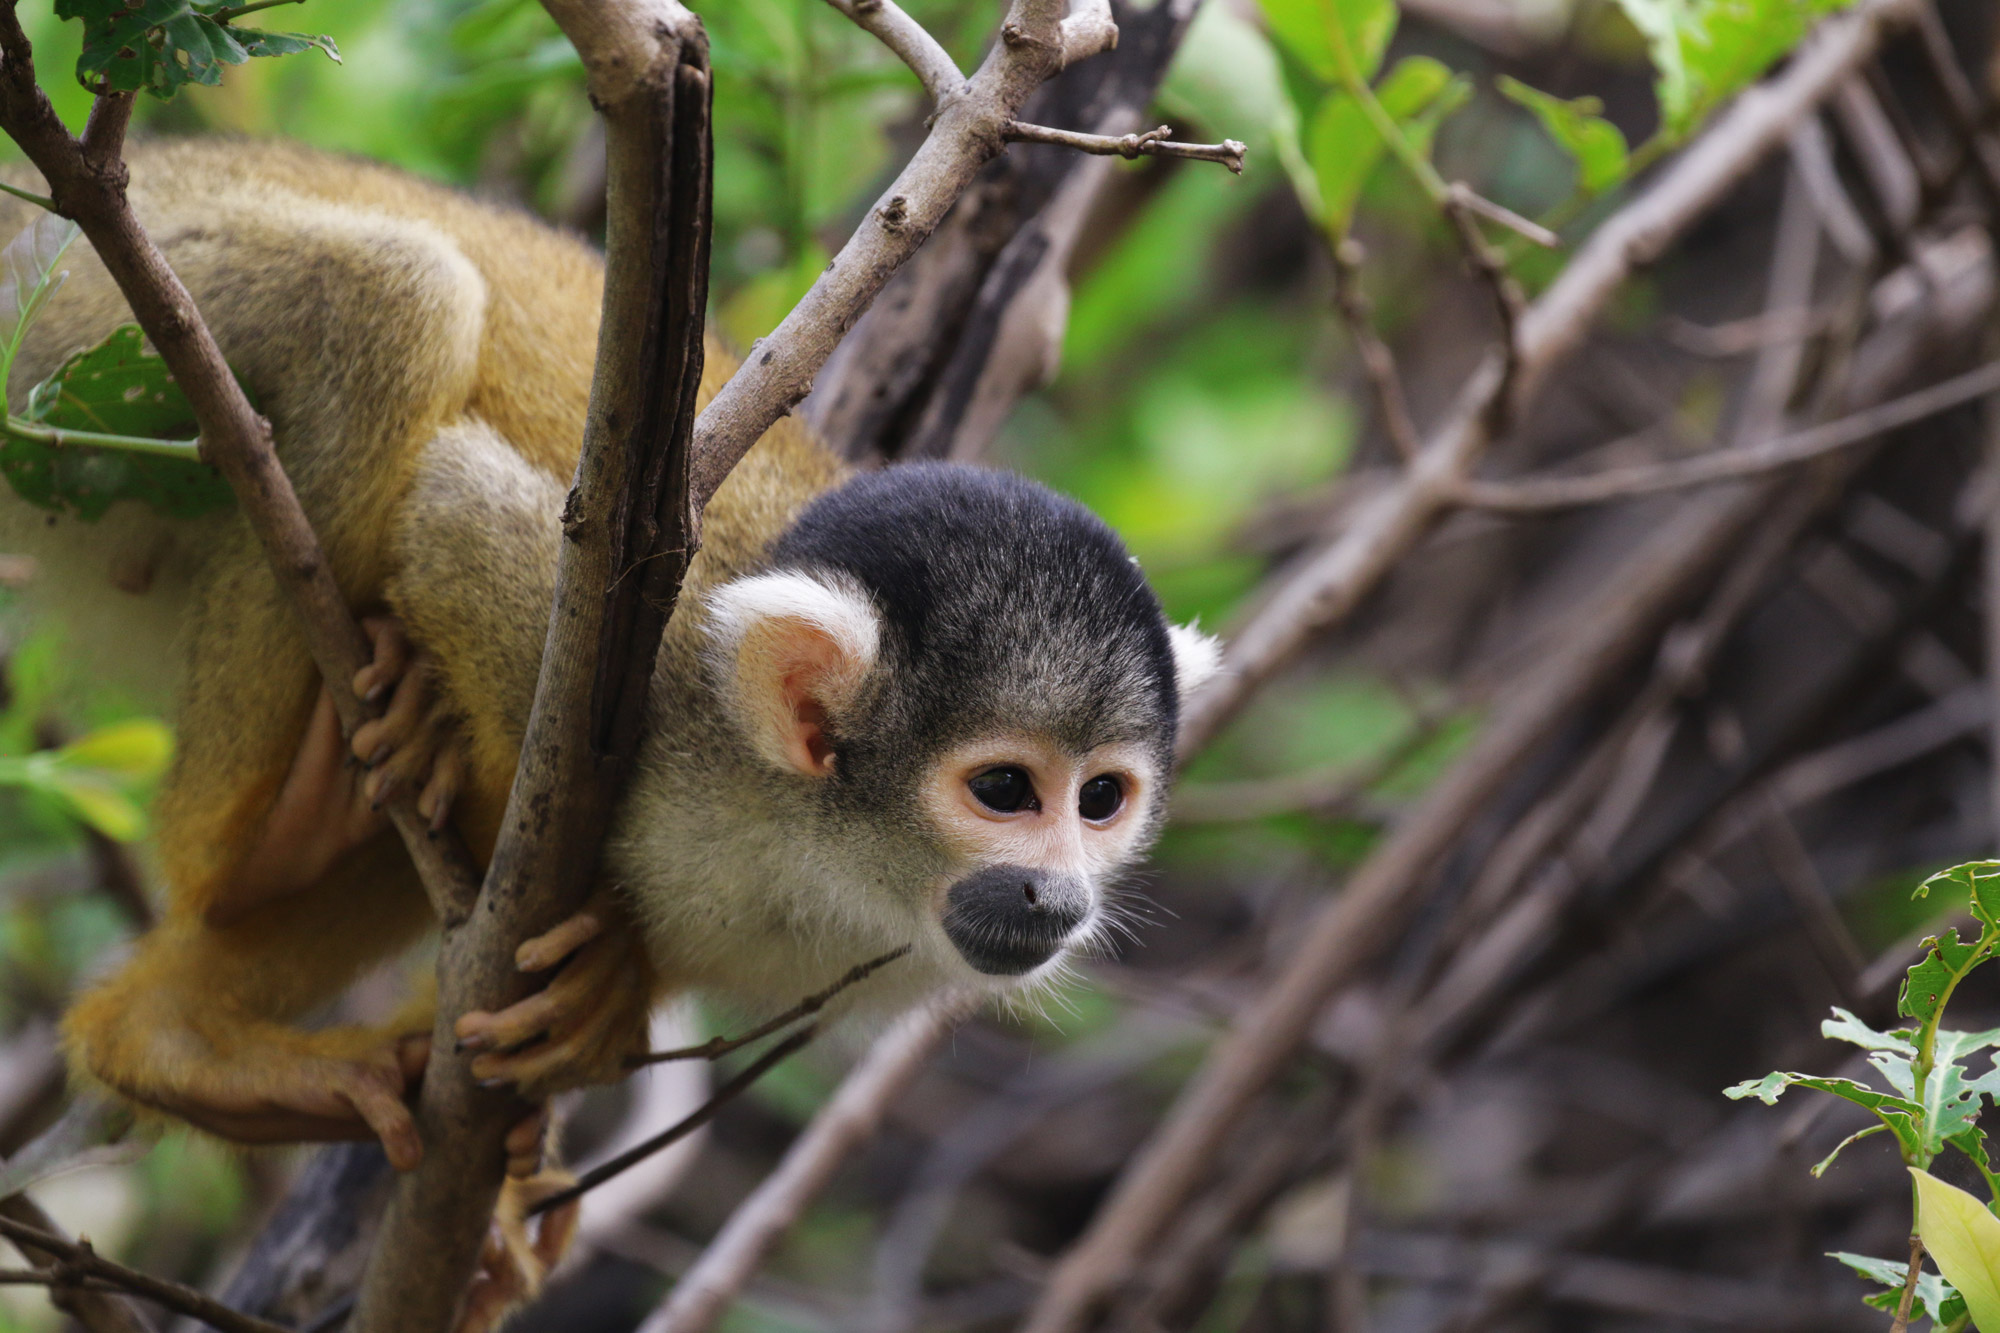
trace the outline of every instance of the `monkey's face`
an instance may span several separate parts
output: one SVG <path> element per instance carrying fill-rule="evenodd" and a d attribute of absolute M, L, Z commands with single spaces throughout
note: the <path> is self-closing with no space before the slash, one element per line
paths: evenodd
<path fill-rule="evenodd" d="M 1156 757 L 1147 746 L 1113 743 L 1078 750 L 1030 733 L 987 737 L 950 747 L 932 764 L 919 798 L 959 872 L 934 892 L 937 926 L 968 967 L 983 975 L 1013 977 L 1032 973 L 1099 930 L 1108 882 L 1141 855 L 1156 824 L 1159 780 Z"/>

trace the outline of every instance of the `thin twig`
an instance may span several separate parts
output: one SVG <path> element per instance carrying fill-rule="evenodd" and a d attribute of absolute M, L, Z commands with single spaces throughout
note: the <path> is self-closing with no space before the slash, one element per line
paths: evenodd
<path fill-rule="evenodd" d="M 149 1275 L 98 1255 L 87 1241 L 72 1241 L 54 1233 L 0 1215 L 0 1234 L 18 1247 L 40 1251 L 61 1261 L 54 1274 L 93 1279 L 195 1318 L 224 1333 L 291 1333 L 282 1326 L 241 1313 L 188 1286 Z"/>
<path fill-rule="evenodd" d="M 1509 482 L 1467 481 L 1460 486 L 1456 498 L 1467 506 L 1507 513 L 1540 513 L 1748 477 L 1791 466 L 1859 444 L 2000 390 L 2000 361 L 1994 361 L 1956 377 L 1883 404 L 1751 448 L 1713 452 L 1688 459 L 1616 468 L 1589 476 Z"/>
<path fill-rule="evenodd" d="M 913 946 L 905 945 L 879 957 L 856 966 L 828 987 L 807 997 L 794 1006 L 746 1033 L 730 1038 L 719 1036 L 699 1045 L 646 1054 L 629 1058 L 626 1062 L 628 1068 L 634 1069 L 665 1062 L 694 1059 L 713 1060 L 771 1034 L 802 1018 L 816 1014 L 835 996 L 866 978 L 882 967 L 907 955 Z"/>
<path fill-rule="evenodd" d="M 696 1263 L 675 1286 L 667 1302 L 642 1325 L 639 1333 L 703 1333 L 714 1326 L 779 1237 L 799 1218 L 853 1148 L 873 1133 L 892 1103 L 916 1077 L 940 1042 L 981 1003 L 981 995 L 967 991 L 948 996 L 905 1018 L 873 1045 L 768 1175 L 736 1210 Z"/>
<path fill-rule="evenodd" d="M 728 1102 L 732 1101 L 776 1065 L 811 1042 L 818 1033 L 817 1025 L 809 1025 L 785 1038 L 717 1090 L 701 1106 L 673 1126 L 580 1176 L 572 1185 L 535 1203 L 528 1211 L 531 1217 L 567 1203 L 677 1142 L 710 1122 Z"/>
<path fill-rule="evenodd" d="M 1095 155 L 1120 156 L 1130 160 L 1143 156 L 1166 156 L 1221 163 L 1240 176 L 1243 169 L 1246 146 L 1239 141 L 1225 140 L 1215 144 L 1199 144 L 1170 140 L 1171 126 L 1162 125 L 1148 131 L 1117 136 L 1081 133 L 1012 120 L 1002 132 L 1009 141 L 1056 145 Z"/>
<path fill-rule="evenodd" d="M 1454 182 L 1451 187 L 1451 198 L 1458 207 L 1505 227 L 1539 247 L 1553 249 L 1560 247 L 1560 237 L 1553 231 L 1479 194 L 1463 182 Z"/>
<path fill-rule="evenodd" d="M 964 88 L 965 77 L 942 45 L 891 0 L 828 0 L 829 4 L 884 44 L 915 73 L 935 104 L 940 104 Z"/>
<path fill-rule="evenodd" d="M 1365 255 L 1360 243 L 1348 237 L 1335 243 L 1332 248 L 1335 305 L 1355 344 L 1382 418 L 1383 428 L 1400 458 L 1406 463 L 1416 459 L 1422 443 L 1409 409 L 1393 353 L 1377 332 L 1372 319 L 1372 304 L 1362 286 L 1360 269 Z"/>
<path fill-rule="evenodd" d="M 1454 182 L 1439 205 L 1458 236 L 1466 260 L 1490 292 L 1500 327 L 1500 382 L 1488 406 L 1488 431 L 1497 436 L 1506 432 L 1515 412 L 1514 393 L 1520 374 L 1522 355 L 1520 329 L 1526 303 L 1520 284 L 1507 272 L 1503 255 L 1486 240 L 1475 219 L 1475 214 L 1485 216 L 1472 202 L 1479 197 L 1462 185 Z"/>

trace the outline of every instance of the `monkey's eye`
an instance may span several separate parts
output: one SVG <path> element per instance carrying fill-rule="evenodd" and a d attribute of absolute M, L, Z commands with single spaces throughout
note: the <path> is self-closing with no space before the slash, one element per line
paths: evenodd
<path fill-rule="evenodd" d="M 1103 822 L 1116 814 L 1123 805 L 1124 793 L 1121 781 L 1116 776 L 1105 774 L 1092 779 L 1083 784 L 1079 794 L 1078 811 L 1083 819 L 1093 822 Z"/>
<path fill-rule="evenodd" d="M 1012 813 L 1027 809 L 1039 809 L 1030 778 L 1025 770 L 1012 766 L 1001 766 L 984 771 L 970 778 L 967 784 L 975 798 L 988 809 L 1000 813 Z"/>

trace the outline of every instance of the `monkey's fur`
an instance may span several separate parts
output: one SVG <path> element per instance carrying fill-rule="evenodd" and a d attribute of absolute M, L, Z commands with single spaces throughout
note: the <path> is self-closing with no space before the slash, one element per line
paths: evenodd
<path fill-rule="evenodd" d="M 1158 824 L 1178 693 L 1214 663 L 1207 642 L 1169 627 L 1114 538 L 1080 510 L 1025 484 L 960 469 L 898 469 L 838 490 L 845 468 L 788 419 L 765 434 L 707 507 L 703 546 L 661 649 L 640 763 L 607 850 L 606 877 L 643 926 L 606 931 L 589 996 L 571 995 L 540 1055 L 500 1058 L 535 1032 L 496 1027 L 479 1038 L 503 1075 L 542 1086 L 610 1077 L 643 1040 L 645 1011 L 660 991 L 699 985 L 782 1006 L 884 949 L 911 943 L 914 954 L 869 983 L 892 1002 L 980 974 L 1029 972 L 1103 921 L 1101 882 L 1140 854 Z M 132 154 L 131 200 L 273 425 L 280 455 L 354 608 L 392 612 L 436 662 L 441 703 L 461 730 L 470 769 L 453 816 L 477 857 L 490 854 L 518 757 L 547 622 L 562 508 L 583 430 L 603 276 L 597 255 L 543 226 L 386 169 L 279 145 L 213 141 L 147 146 Z M 64 1030 L 77 1067 L 132 1099 L 243 1139 L 356 1133 L 340 1108 L 403 1091 L 396 1037 L 429 1029 L 423 1000 L 385 1030 L 293 1026 L 429 923 L 425 900 L 393 835 L 375 836 L 306 888 L 244 906 L 228 888 L 291 766 L 320 686 L 292 612 L 240 514 L 168 521 L 127 502 L 93 525 L 46 514 L 0 496 L 0 542 L 40 558 L 37 600 L 65 617 L 92 664 L 139 676 L 172 710 L 180 745 L 157 802 L 158 856 L 170 892 L 163 919 L 124 966 L 74 1005 Z M 64 263 L 72 275 L 32 332 L 9 390 L 15 396 L 130 315 L 96 259 L 79 243 Z M 963 777 L 1016 752 L 1072 808 L 1095 766 L 1114 765 L 1131 810 L 1100 822 L 973 806 Z M 1022 894 L 1061 922 L 1017 959 L 1008 933 Z M 703 402 L 732 368 L 710 348 Z M 33 219 L 10 199 L 0 206 L 6 236 Z M 307 1087 L 329 1092 L 299 1113 Z"/>

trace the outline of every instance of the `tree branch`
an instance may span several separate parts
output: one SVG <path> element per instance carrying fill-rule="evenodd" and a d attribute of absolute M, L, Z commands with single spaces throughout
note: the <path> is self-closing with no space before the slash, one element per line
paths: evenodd
<path fill-rule="evenodd" d="M 1011 142 L 1052 144 L 1095 155 L 1120 156 L 1132 161 L 1142 156 L 1166 156 L 1222 163 L 1238 176 L 1243 171 L 1245 144 L 1229 139 L 1213 145 L 1170 141 L 1171 127 L 1164 125 L 1148 131 L 1115 136 L 1081 133 L 1012 120 L 1004 129 L 1004 135 Z"/>
<path fill-rule="evenodd" d="M 381 710 L 354 695 L 352 677 L 371 659 L 371 649 L 334 579 L 326 557 L 273 450 L 269 424 L 251 408 L 189 294 L 134 216 L 125 194 L 127 172 L 120 154 L 131 111 L 131 94 L 111 94 L 97 98 L 81 141 L 71 136 L 36 83 L 30 47 L 11 2 L 0 6 L 0 125 L 47 180 L 55 210 L 77 222 L 190 403 L 200 431 L 202 457 L 223 473 L 299 614 L 309 652 L 327 683 L 346 736 Z M 462 844 L 450 830 L 434 834 L 409 793 L 391 800 L 387 808 L 441 921 L 461 917 L 476 893 L 477 874 Z"/>
<path fill-rule="evenodd" d="M 1798 464 L 1867 441 L 2000 390 L 2000 362 L 1992 362 L 1964 374 L 1874 407 L 1748 448 L 1717 451 L 1682 460 L 1617 468 L 1586 476 L 1545 478 L 1513 482 L 1465 481 L 1456 494 L 1458 504 L 1517 515 L 1547 512 L 1758 475 Z"/>
<path fill-rule="evenodd" d="M 546 0 L 545 6 L 584 59 L 591 97 L 607 127 L 608 226 L 603 312 L 581 457 L 564 515 L 554 605 L 521 757 L 477 914 L 443 939 L 436 1023 L 417 1116 L 426 1154 L 419 1168 L 400 1179 L 364 1280 L 353 1325 L 357 1333 L 423 1333 L 450 1327 L 476 1265 L 502 1178 L 505 1134 L 526 1112 L 516 1096 L 478 1087 L 452 1036 L 456 1018 L 473 1009 L 498 1010 L 534 988 L 513 962 L 517 945 L 578 910 L 593 881 L 605 830 L 634 753 L 660 638 L 698 541 L 699 504 L 688 497 L 689 435 L 702 365 L 711 174 L 707 40 L 698 20 L 675 0 Z"/>
<path fill-rule="evenodd" d="M 965 77 L 940 43 L 891 0 L 828 0 L 829 4 L 882 42 L 915 73 L 934 103 L 939 105 L 965 87 Z"/>
<path fill-rule="evenodd" d="M 705 503 L 741 456 L 778 419 L 804 398 L 833 350 L 889 279 L 928 237 L 985 164 L 1005 147 L 1005 131 L 1032 92 L 1064 65 L 1063 0 L 1013 0 L 998 40 L 960 94 L 939 104 L 926 139 L 805 296 L 769 336 L 754 344 L 745 362 L 702 413 L 695 426 L 693 494 L 697 505 Z"/>
<path fill-rule="evenodd" d="M 88 1242 L 72 1241 L 54 1232 L 0 1214 L 0 1235 L 25 1252 L 39 1252 L 54 1259 L 54 1286 L 76 1279 L 95 1279 L 111 1287 L 134 1294 L 197 1319 L 224 1333 L 291 1333 L 282 1326 L 242 1314 L 195 1289 L 141 1272 L 98 1255 Z"/>

